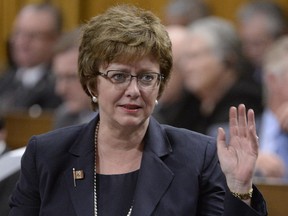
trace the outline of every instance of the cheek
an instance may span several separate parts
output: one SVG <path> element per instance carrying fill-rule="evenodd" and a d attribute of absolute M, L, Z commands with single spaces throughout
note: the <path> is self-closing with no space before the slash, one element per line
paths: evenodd
<path fill-rule="evenodd" d="M 158 88 L 154 90 L 151 92 L 141 92 L 141 96 L 144 102 L 147 106 L 154 106 L 155 102 L 157 99 L 159 91 L 159 86 Z"/>
<path fill-rule="evenodd" d="M 217 73 L 218 69 L 218 66 L 215 62 L 208 59 L 204 60 L 197 62 L 196 61 L 194 67 L 190 72 L 190 76 L 189 78 L 194 80 L 196 82 L 204 82 L 209 80 L 214 77 Z"/>
<path fill-rule="evenodd" d="M 218 59 L 211 59 L 207 61 L 203 67 L 203 68 L 202 72 L 205 73 L 205 78 L 206 76 L 208 80 L 209 79 L 213 80 L 215 79 L 219 79 L 224 70 L 223 65 Z"/>

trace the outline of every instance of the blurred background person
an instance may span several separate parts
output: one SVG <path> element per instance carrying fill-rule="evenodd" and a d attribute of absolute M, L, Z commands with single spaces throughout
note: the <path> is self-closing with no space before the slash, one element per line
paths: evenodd
<path fill-rule="evenodd" d="M 95 115 L 91 108 L 91 102 L 89 98 L 85 92 L 84 92 L 78 77 L 78 60 L 81 31 L 82 29 L 78 28 L 74 30 L 63 35 L 58 42 L 55 47 L 55 52 L 54 54 L 52 68 L 56 81 L 55 91 L 62 99 L 62 103 L 55 111 L 55 123 L 54 128 L 57 128 L 77 124 L 85 123 L 91 120 Z"/>
<path fill-rule="evenodd" d="M 165 25 L 181 25 L 186 26 L 198 19 L 201 18 L 211 15 L 211 11 L 207 4 L 202 0 L 168 0 L 164 13 L 164 21 Z"/>
<path fill-rule="evenodd" d="M 261 118 L 259 127 L 260 153 L 257 161 L 257 174 L 263 177 L 283 177 L 288 181 L 288 84 L 288 37 L 285 36 L 273 43 L 263 58 L 263 78 L 265 105 L 265 109 Z"/>
<path fill-rule="evenodd" d="M 81 30 L 79 29 L 75 29 L 62 35 L 54 48 L 54 56 L 52 60 L 52 70 L 56 79 L 55 91 L 63 98 L 63 102 L 55 111 L 55 123 L 54 128 L 58 128 L 75 124 L 80 124 L 91 120 L 96 114 L 91 109 L 89 97 L 84 92 L 78 77 L 78 50 L 80 43 L 79 38 L 80 40 Z M 0 167 L 6 167 L 5 172 L 0 172 L 0 215 L 8 215 L 9 209 L 8 203 L 9 197 L 17 181 L 20 174 L 20 159 L 26 147 L 23 147 L 18 149 L 10 151 L 3 155 L 0 161 Z"/>
<path fill-rule="evenodd" d="M 166 29 L 169 35 L 172 45 L 173 67 L 173 69 L 166 87 L 165 88 L 159 101 L 162 104 L 168 104 L 176 102 L 180 98 L 181 98 L 183 91 L 183 81 L 181 75 L 177 70 L 182 67 L 178 67 L 178 62 L 181 55 L 182 55 L 183 49 L 185 45 L 184 40 L 187 36 L 187 28 L 179 25 L 170 25 L 172 26 L 167 26 Z"/>
<path fill-rule="evenodd" d="M 17 111 L 28 111 L 32 116 L 36 114 L 38 115 L 45 110 L 53 110 L 60 104 L 61 100 L 56 94 L 54 88 L 54 81 L 52 77 L 51 66 L 51 61 L 53 49 L 61 33 L 62 25 L 62 19 L 60 11 L 51 5 L 47 4 L 29 4 L 21 9 L 15 20 L 12 32 L 7 45 L 9 51 L 8 58 L 11 63 L 5 72 L 1 75 L 0 82 L 0 114 L 5 116 L 7 113 Z M 20 159 L 26 147 L 21 148 L 5 152 L 0 159 L 0 169 L 2 170 L 0 174 L 0 215 L 8 215 L 9 210 L 8 199 L 19 177 Z"/>
<path fill-rule="evenodd" d="M 251 68 L 247 61 L 242 54 L 241 44 L 234 27 L 229 21 L 218 17 L 207 17 L 195 21 L 188 27 L 189 35 L 187 38 L 181 65 L 183 65 L 182 74 L 185 88 L 198 99 L 198 104 L 194 103 L 198 110 L 199 114 L 196 119 L 190 119 L 190 129 L 191 129 L 214 136 L 216 136 L 218 126 L 225 125 L 228 121 L 229 107 L 244 103 L 246 107 L 254 109 L 256 115 L 262 112 L 262 97 L 261 88 L 251 78 Z"/>
<path fill-rule="evenodd" d="M 283 35 L 287 33 L 287 18 L 285 12 L 278 3 L 274 1 L 260 0 L 255 1 L 250 1 L 244 4 L 238 9 L 237 16 L 237 21 L 239 33 L 243 46 L 244 53 L 254 66 L 253 77 L 256 81 L 261 83 L 261 68 L 263 56 L 267 48 L 277 39 Z"/>
<path fill-rule="evenodd" d="M 185 45 L 186 47 L 185 40 L 188 34 L 187 28 L 185 26 L 177 25 L 170 25 L 165 27 L 169 35 L 172 45 L 173 66 L 171 74 L 164 90 L 158 104 L 156 105 L 154 110 L 153 115 L 156 119 L 162 123 L 178 126 L 179 125 L 186 128 L 189 128 L 190 120 L 195 118 L 198 113 L 192 110 L 191 105 L 192 101 L 190 95 L 188 96 L 184 88 L 182 74 L 180 70 L 184 67 L 180 64 L 182 63 L 181 59 Z M 179 115 L 184 116 L 179 118 Z M 191 109 L 187 108 L 190 107 Z"/>
<path fill-rule="evenodd" d="M 62 25 L 62 17 L 60 11 L 56 8 L 48 4 L 32 4 L 26 6 L 20 11 L 15 20 L 10 40 L 10 52 L 11 60 L 16 67 L 8 68 L 1 78 L 0 83 L 0 112 L 4 113 L 13 110 L 21 110 L 29 111 L 37 110 L 39 114 L 44 109 L 53 109 L 58 106 L 61 100 L 55 95 L 53 79 L 51 78 L 50 63 L 52 55 L 52 49 L 61 33 Z"/>

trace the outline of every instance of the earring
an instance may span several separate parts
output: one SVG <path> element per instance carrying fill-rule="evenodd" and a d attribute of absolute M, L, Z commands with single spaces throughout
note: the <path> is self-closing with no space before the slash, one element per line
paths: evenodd
<path fill-rule="evenodd" d="M 155 105 L 158 105 L 158 100 L 155 100 Z"/>
<path fill-rule="evenodd" d="M 93 103 L 97 103 L 98 99 L 97 101 L 97 97 L 93 96 L 92 95 L 92 99 Z"/>

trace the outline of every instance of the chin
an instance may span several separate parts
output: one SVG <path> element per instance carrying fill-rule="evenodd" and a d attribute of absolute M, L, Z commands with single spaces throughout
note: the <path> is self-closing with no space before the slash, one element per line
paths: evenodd
<path fill-rule="evenodd" d="M 123 119 L 119 121 L 119 124 L 124 126 L 131 127 L 136 127 L 140 125 L 144 124 L 147 119 L 146 117 L 146 119 L 142 118 L 143 119 L 135 118 L 131 119 L 131 118 L 129 119 Z"/>

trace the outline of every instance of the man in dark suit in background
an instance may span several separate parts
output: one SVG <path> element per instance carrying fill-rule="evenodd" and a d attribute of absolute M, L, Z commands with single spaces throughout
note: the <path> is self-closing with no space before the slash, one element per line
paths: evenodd
<path fill-rule="evenodd" d="M 12 62 L 15 63 L 15 68 L 9 68 L 0 80 L 0 112 L 5 113 L 12 110 L 11 109 L 28 111 L 33 114 L 33 111 L 39 111 L 36 113 L 41 113 L 42 110 L 49 109 L 53 109 L 59 105 L 60 99 L 54 94 L 54 82 L 51 76 L 50 69 L 50 61 L 52 54 L 52 49 L 61 33 L 62 25 L 61 13 L 57 9 L 50 5 L 46 4 L 33 4 L 23 8 L 17 16 L 14 23 L 10 41 L 10 51 Z"/>

